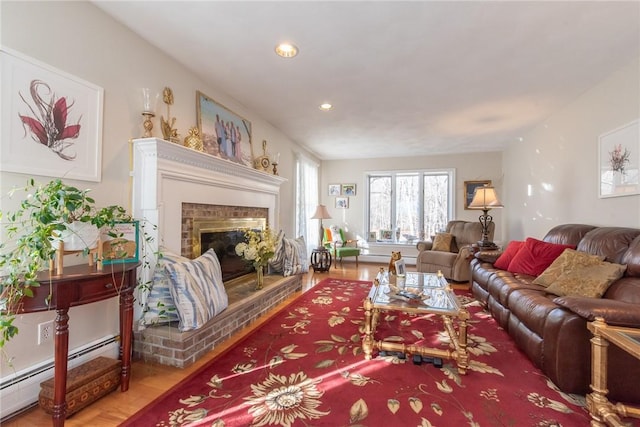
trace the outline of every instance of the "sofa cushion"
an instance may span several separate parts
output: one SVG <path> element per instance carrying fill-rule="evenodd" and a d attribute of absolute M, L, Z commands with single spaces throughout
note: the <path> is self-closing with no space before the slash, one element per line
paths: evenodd
<path fill-rule="evenodd" d="M 565 249 L 570 248 L 575 249 L 575 246 L 549 243 L 529 237 L 523 246 L 517 253 L 509 264 L 508 271 L 515 273 L 527 274 L 533 276 L 539 276 Z"/>
<path fill-rule="evenodd" d="M 627 264 L 623 259 L 629 248 L 637 237 L 640 236 L 640 229 L 617 227 L 599 227 L 587 233 L 579 243 L 577 249 L 581 251 L 604 256 L 606 261 L 621 264 Z"/>
<path fill-rule="evenodd" d="M 454 236 L 450 233 L 437 233 L 433 242 L 432 249 L 430 250 L 446 252 L 451 252 L 452 243 Z"/>
<path fill-rule="evenodd" d="M 640 323 L 640 312 L 634 304 L 630 304 L 625 302 L 603 299 L 588 298 L 576 296 L 565 296 L 555 298 L 553 302 L 567 309 L 589 321 L 593 321 L 598 317 L 604 318 L 607 324 L 618 326 L 637 328 Z"/>
<path fill-rule="evenodd" d="M 561 296 L 582 296 L 594 298 L 600 298 L 606 291 L 610 285 L 621 277 L 626 269 L 626 265 L 603 262 L 601 264 L 584 266 L 573 270 L 562 273 L 547 289 L 548 292 Z"/>
<path fill-rule="evenodd" d="M 171 281 L 171 293 L 178 310 L 179 321 L 178 329 L 183 332 L 199 328 L 228 306 L 228 297 L 224 287 L 220 265 L 214 250 L 210 248 L 206 253 L 192 261 L 170 264 L 165 267 Z"/>
<path fill-rule="evenodd" d="M 511 241 L 507 246 L 504 252 L 497 259 L 494 264 L 495 267 L 502 270 L 508 270 L 509 264 L 525 243 L 524 241 Z"/>
<path fill-rule="evenodd" d="M 556 281 L 562 274 L 580 269 L 580 268 L 591 265 L 600 265 L 605 258 L 602 256 L 594 255 L 572 249 L 565 249 L 559 257 L 554 260 L 550 266 L 545 269 L 543 273 L 536 278 L 532 283 L 546 287 L 547 287 Z"/>
<path fill-rule="evenodd" d="M 627 270 L 624 277 L 612 284 L 605 293 L 603 297 L 608 299 L 622 301 L 628 303 L 640 305 L 640 278 L 632 277 L 627 277 L 629 267 L 627 264 Z"/>

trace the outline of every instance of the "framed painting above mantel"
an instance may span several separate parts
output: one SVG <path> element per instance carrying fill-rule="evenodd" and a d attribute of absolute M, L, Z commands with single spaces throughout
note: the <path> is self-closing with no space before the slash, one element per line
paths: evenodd
<path fill-rule="evenodd" d="M 205 153 L 238 163 L 249 167 L 253 167 L 252 133 L 251 122 L 220 104 L 198 90 L 196 96 L 197 124 L 203 143 Z"/>

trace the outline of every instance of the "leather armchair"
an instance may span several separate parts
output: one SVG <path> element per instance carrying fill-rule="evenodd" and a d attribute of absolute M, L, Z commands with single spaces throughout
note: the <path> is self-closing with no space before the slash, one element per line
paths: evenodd
<path fill-rule="evenodd" d="M 471 276 L 470 271 L 470 259 L 473 254 L 471 246 L 475 244 L 482 239 L 482 226 L 479 221 L 472 222 L 457 220 L 448 222 L 445 232 L 452 235 L 452 239 L 449 251 L 433 250 L 433 239 L 428 241 L 421 241 L 417 243 L 418 255 L 416 259 L 416 267 L 418 272 L 423 272 L 434 273 L 441 271 L 446 279 L 458 282 L 468 282 Z M 491 223 L 489 229 L 489 240 L 493 239 L 495 224 Z"/>

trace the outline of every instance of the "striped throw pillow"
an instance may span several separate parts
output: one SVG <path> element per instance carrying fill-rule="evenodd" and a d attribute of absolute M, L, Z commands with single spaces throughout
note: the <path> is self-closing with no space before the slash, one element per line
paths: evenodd
<path fill-rule="evenodd" d="M 166 272 L 165 267 L 170 264 L 189 261 L 189 259 L 162 249 L 160 250 L 161 256 L 158 260 L 154 273 L 148 296 L 144 306 L 142 316 L 138 323 L 141 330 L 148 326 L 158 324 L 168 323 L 179 320 L 176 306 L 170 292 L 170 279 Z"/>
<path fill-rule="evenodd" d="M 166 265 L 166 269 L 171 281 L 170 291 L 176 305 L 179 319 L 178 329 L 183 332 L 200 328 L 216 315 L 223 311 L 228 305 L 228 297 L 222 279 L 221 267 L 214 250 L 210 249 L 204 254 L 196 259 L 185 262 Z"/>

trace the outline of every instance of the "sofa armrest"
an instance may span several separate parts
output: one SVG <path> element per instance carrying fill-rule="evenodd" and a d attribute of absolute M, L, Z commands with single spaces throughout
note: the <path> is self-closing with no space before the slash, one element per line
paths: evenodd
<path fill-rule="evenodd" d="M 502 253 L 502 251 L 498 250 L 480 250 L 472 254 L 482 262 L 484 262 L 492 264 L 499 258 Z"/>
<path fill-rule="evenodd" d="M 430 250 L 431 250 L 433 243 L 433 241 L 429 241 L 431 240 L 427 241 L 418 241 L 416 245 L 416 247 L 419 253 L 420 252 Z"/>
<path fill-rule="evenodd" d="M 640 311 L 637 305 L 615 300 L 572 296 L 556 297 L 553 301 L 557 304 L 567 309 L 584 318 L 588 321 L 594 321 L 596 317 L 600 317 L 604 318 L 606 323 L 614 326 L 631 327 L 640 327 Z"/>

